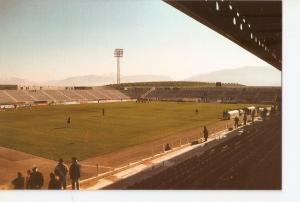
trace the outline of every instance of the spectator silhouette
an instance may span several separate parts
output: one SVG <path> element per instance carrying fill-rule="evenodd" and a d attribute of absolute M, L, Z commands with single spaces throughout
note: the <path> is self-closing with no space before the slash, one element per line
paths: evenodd
<path fill-rule="evenodd" d="M 60 180 L 57 179 L 54 173 L 50 173 L 50 180 L 48 184 L 48 189 L 51 190 L 60 190 L 62 186 Z"/>
<path fill-rule="evenodd" d="M 73 191 L 75 189 L 79 190 L 80 186 L 80 165 L 79 165 L 77 160 L 74 156 L 72 159 L 72 162 L 70 166 L 69 171 L 70 178 L 72 182 L 72 187 Z"/>
<path fill-rule="evenodd" d="M 238 128 L 239 122 L 239 118 L 236 116 L 234 120 L 235 124 L 235 128 Z"/>
<path fill-rule="evenodd" d="M 68 172 L 68 168 L 64 163 L 62 158 L 60 158 L 58 163 L 54 170 L 55 175 L 58 177 L 62 189 L 66 189 L 66 177 Z"/>
<path fill-rule="evenodd" d="M 14 187 L 14 189 L 24 189 L 24 184 L 25 180 L 21 173 L 19 172 L 18 171 L 17 176 L 12 182 L 12 183 Z"/>
<path fill-rule="evenodd" d="M 71 122 L 71 117 L 68 117 L 67 122 L 67 129 L 68 127 Z"/>
<path fill-rule="evenodd" d="M 270 117 L 273 117 L 275 114 L 275 107 L 274 105 L 271 109 L 270 113 Z"/>
<path fill-rule="evenodd" d="M 245 112 L 243 118 L 244 125 L 246 125 L 247 121 L 247 116 Z"/>
<path fill-rule="evenodd" d="M 25 189 L 29 189 L 30 187 L 30 183 L 29 185 L 30 181 L 29 180 L 32 172 L 30 171 L 32 170 L 27 170 L 27 174 L 25 180 Z"/>
<path fill-rule="evenodd" d="M 204 138 L 205 142 L 207 142 L 208 136 L 208 131 L 205 125 L 203 130 Z"/>
<path fill-rule="evenodd" d="M 165 151 L 171 150 L 171 147 L 169 143 L 168 142 L 165 146 Z"/>
<path fill-rule="evenodd" d="M 30 176 L 29 181 L 29 188 L 32 189 L 41 189 L 43 185 L 44 181 L 44 180 L 43 176 L 41 172 L 39 172 L 37 167 L 35 167 L 31 170 L 33 171 Z"/>
<path fill-rule="evenodd" d="M 264 108 L 263 111 L 262 116 L 264 122 L 266 119 L 267 114 L 268 112 L 266 108 Z"/>
<path fill-rule="evenodd" d="M 252 122 L 254 122 L 255 112 L 255 110 L 253 110 L 251 114 Z"/>

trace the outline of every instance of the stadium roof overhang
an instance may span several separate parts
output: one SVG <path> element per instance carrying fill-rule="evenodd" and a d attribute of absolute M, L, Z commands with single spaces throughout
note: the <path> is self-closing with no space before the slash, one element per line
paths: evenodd
<path fill-rule="evenodd" d="M 225 1 L 222 0 L 218 1 L 198 1 L 166 0 L 164 1 L 203 24 L 214 30 L 242 47 L 268 63 L 280 70 L 282 70 L 282 1 Z"/>

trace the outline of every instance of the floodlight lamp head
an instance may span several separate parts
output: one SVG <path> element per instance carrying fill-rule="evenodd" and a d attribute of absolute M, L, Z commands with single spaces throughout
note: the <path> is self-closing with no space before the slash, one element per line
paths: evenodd
<path fill-rule="evenodd" d="M 114 57 L 123 57 L 123 49 L 118 48 L 116 49 L 115 49 L 114 53 Z"/>

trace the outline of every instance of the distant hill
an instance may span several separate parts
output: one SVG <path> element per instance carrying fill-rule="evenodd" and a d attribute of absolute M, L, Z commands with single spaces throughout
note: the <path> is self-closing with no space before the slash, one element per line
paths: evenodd
<path fill-rule="evenodd" d="M 220 81 L 224 83 L 236 83 L 251 86 L 281 86 L 281 72 L 276 69 L 272 67 L 240 67 L 242 68 L 230 69 L 226 69 L 209 73 L 196 75 L 188 78 L 183 81 L 210 82 L 215 82 Z M 65 79 L 59 80 L 55 80 L 42 83 L 38 83 L 15 77 L 0 77 L 0 84 L 34 85 L 64 86 L 99 86 L 111 84 L 116 84 L 116 75 L 86 75 L 84 76 L 70 77 Z M 135 75 L 131 76 L 121 76 L 121 83 L 146 82 L 154 82 L 167 81 L 172 83 L 173 79 L 167 76 L 157 75 Z M 191 85 L 190 83 L 185 85 Z"/>
<path fill-rule="evenodd" d="M 50 81 L 45 83 L 46 85 L 59 86 L 97 86 L 109 84 L 112 84 L 116 82 L 116 77 L 114 76 L 109 76 L 89 75 L 85 75 L 87 76 L 70 77 L 62 80 L 58 80 Z M 159 81 L 172 80 L 170 77 L 157 75 L 135 75 L 133 76 L 121 76 L 121 82 L 135 82 L 140 81 L 144 82 L 151 81 Z"/>
<path fill-rule="evenodd" d="M 121 77 L 121 79 L 122 83 L 139 82 L 150 82 L 154 81 L 152 82 L 159 81 L 170 81 L 174 80 L 172 78 L 168 76 L 156 75 L 134 75 L 132 76 L 127 76 Z"/>
<path fill-rule="evenodd" d="M 221 81 L 221 82 L 232 83 L 237 83 L 250 86 L 281 86 L 281 72 L 278 70 L 272 67 L 242 67 L 240 68 L 230 69 L 226 69 L 209 73 L 203 74 L 201 74 L 187 78 L 186 80 L 189 81 L 214 82 Z"/>
<path fill-rule="evenodd" d="M 88 75 L 87 75 L 86 76 L 70 77 L 65 79 L 59 80 L 55 80 L 44 83 L 47 85 L 58 86 L 92 86 L 103 85 L 112 82 L 113 78 L 109 76 Z"/>
<path fill-rule="evenodd" d="M 7 85 L 5 84 L 10 85 L 34 85 L 37 83 L 33 82 L 23 79 L 15 77 L 0 77 L 0 85 Z"/>

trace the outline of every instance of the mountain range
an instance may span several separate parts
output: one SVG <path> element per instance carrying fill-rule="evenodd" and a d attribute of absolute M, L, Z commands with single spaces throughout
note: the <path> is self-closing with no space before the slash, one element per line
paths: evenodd
<path fill-rule="evenodd" d="M 188 81 L 197 81 L 210 82 L 214 82 L 218 81 L 228 83 L 237 83 L 249 86 L 281 86 L 281 72 L 278 70 L 272 67 L 259 67 L 247 66 L 249 67 L 244 67 L 232 69 L 225 69 L 218 71 L 193 76 L 186 79 Z"/>
<path fill-rule="evenodd" d="M 281 72 L 274 68 L 270 67 L 240 67 L 242 68 L 229 69 L 225 69 L 218 71 L 202 74 L 192 76 L 183 80 L 188 81 L 216 82 L 218 81 L 228 83 L 237 83 L 246 85 L 251 86 L 281 86 Z M 65 79 L 48 81 L 41 83 L 26 80 L 21 78 L 13 77 L 8 78 L 6 77 L 0 77 L 0 84 L 7 84 L 30 85 L 37 85 L 60 86 L 97 86 L 115 83 L 117 79 L 112 75 L 87 75 L 83 76 L 71 77 Z M 131 76 L 121 76 L 121 81 L 125 83 L 134 82 L 163 81 L 170 81 L 174 80 L 171 77 L 159 75 L 135 75 Z"/>
<path fill-rule="evenodd" d="M 116 77 L 111 75 L 106 76 L 92 75 L 85 75 L 87 76 L 70 77 L 62 80 L 58 80 L 50 81 L 45 83 L 46 85 L 61 86 L 97 86 L 109 84 L 116 83 Z M 172 80 L 170 77 L 157 75 L 134 75 L 132 76 L 121 76 L 121 81 L 125 83 L 133 82 L 137 82 L 141 81 L 145 82 L 150 81 L 161 81 Z"/>

